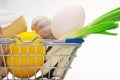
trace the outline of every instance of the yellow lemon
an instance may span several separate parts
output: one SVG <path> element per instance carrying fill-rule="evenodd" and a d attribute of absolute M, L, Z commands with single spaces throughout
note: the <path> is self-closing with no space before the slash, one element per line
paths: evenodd
<path fill-rule="evenodd" d="M 40 69 L 40 67 L 44 61 L 44 57 L 43 54 L 45 54 L 45 48 L 46 47 L 39 45 L 44 43 L 38 41 L 41 41 L 38 39 L 37 38 L 34 42 L 26 44 L 20 41 L 19 39 L 15 38 L 15 40 L 16 42 L 11 45 L 13 46 L 10 46 L 10 48 L 6 57 L 6 63 L 9 68 L 10 66 L 9 70 L 13 75 L 19 78 L 28 78 L 36 74 Z M 30 42 L 31 40 L 37 36 L 40 36 L 34 32 L 23 32 L 17 35 L 19 36 L 19 37 L 26 42 Z"/>

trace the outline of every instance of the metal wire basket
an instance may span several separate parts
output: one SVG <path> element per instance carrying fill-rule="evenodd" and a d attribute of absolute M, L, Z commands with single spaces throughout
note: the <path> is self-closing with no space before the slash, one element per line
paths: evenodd
<path fill-rule="evenodd" d="M 4 72 L 4 76 L 0 76 L 0 80 L 63 80 L 67 72 L 71 67 L 72 66 L 70 66 L 73 60 L 76 55 L 75 54 L 77 50 L 81 45 L 84 40 L 80 39 L 78 40 L 74 39 L 60 40 L 41 39 L 39 38 L 41 37 L 36 37 L 32 40 L 28 42 L 23 41 L 20 37 L 16 36 L 15 36 L 10 39 L 2 38 L 0 38 L 0 59 L 3 60 L 3 65 L 0 65 L 0 70 L 5 70 Z M 17 44 L 15 41 L 15 37 L 16 38 L 20 41 L 21 44 Z M 37 39 L 39 39 L 39 43 L 38 44 L 34 44 L 34 41 Z M 49 54 L 49 51 L 53 51 L 53 54 Z M 0 75 L 3 74 L 1 71 Z"/>

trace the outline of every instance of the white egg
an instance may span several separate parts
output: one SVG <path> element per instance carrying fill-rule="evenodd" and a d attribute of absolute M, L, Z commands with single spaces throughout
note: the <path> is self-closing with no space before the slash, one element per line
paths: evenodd
<path fill-rule="evenodd" d="M 65 7 L 65 8 L 55 14 L 51 23 L 51 30 L 55 38 L 59 39 L 60 37 L 69 32 L 76 29 L 83 27 L 85 19 L 85 13 L 83 7 L 82 7 L 79 5 L 73 5 L 71 6 Z"/>

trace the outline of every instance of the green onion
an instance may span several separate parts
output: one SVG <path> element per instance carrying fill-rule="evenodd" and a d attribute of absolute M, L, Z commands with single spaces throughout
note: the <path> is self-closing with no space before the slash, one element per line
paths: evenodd
<path fill-rule="evenodd" d="M 97 18 L 88 25 L 86 26 L 91 26 L 104 22 L 110 21 L 114 21 L 115 22 L 120 21 L 120 7 L 117 8 L 112 10 L 108 12 Z"/>
<path fill-rule="evenodd" d="M 91 32 L 91 34 L 95 33 L 99 34 L 116 35 L 116 33 L 112 33 L 105 31 L 107 30 L 114 29 L 119 26 L 118 25 L 117 23 L 114 24 L 114 22 L 120 21 L 120 7 L 117 8 L 112 10 L 106 13 L 92 21 L 90 24 L 85 27 L 84 27 L 81 29 L 70 32 L 63 36 L 62 37 L 61 39 L 66 39 L 67 37 L 70 38 L 82 38 L 86 36 L 86 34 L 87 36 L 89 32 L 89 35 L 91 30 L 92 31 L 94 32 Z M 102 27 L 95 27 L 99 25 L 102 25 Z M 95 32 L 93 31 L 95 30 L 100 30 L 96 32 Z M 112 26 L 112 25 L 116 25 L 114 26 Z M 107 25 L 107 28 L 104 27 L 106 27 Z M 111 25 L 111 26 L 110 26 L 108 25 Z M 73 36 L 70 36 L 71 35 Z"/>
<path fill-rule="evenodd" d="M 103 22 L 105 23 L 101 23 L 96 25 L 85 27 L 81 29 L 71 32 L 63 36 L 62 39 L 65 38 L 63 39 L 68 38 L 82 38 L 91 34 L 103 34 L 112 35 L 116 35 L 116 33 L 112 33 L 105 31 L 108 30 L 118 28 L 118 23 L 112 22 Z"/>
<path fill-rule="evenodd" d="M 91 34 L 100 34 L 113 35 L 117 35 L 117 33 L 108 32 L 107 30 L 115 29 L 118 28 L 119 25 L 117 25 L 119 24 L 115 22 L 120 21 L 120 7 L 118 8 L 117 8 L 99 17 L 93 21 L 88 25 L 84 27 L 77 30 L 75 30 L 73 31 L 68 33 L 60 38 L 60 40 L 63 40 L 67 38 L 83 38 Z M 58 52 L 56 53 L 55 54 L 60 55 L 61 51 L 58 47 L 57 51 L 53 46 L 53 48 L 48 52 L 51 54 L 53 54 L 53 52 L 57 52 L 56 51 Z M 51 66 L 53 66 L 58 63 L 58 64 L 62 62 L 58 62 L 57 58 L 55 61 L 51 58 L 49 58 L 47 62 L 46 60 L 46 63 L 51 63 L 48 61 L 52 60 L 54 61 L 54 65 Z M 66 54 L 71 54 L 76 51 L 73 51 L 76 49 L 77 51 L 77 47 L 73 47 L 73 48 L 69 50 L 73 50 L 71 51 L 73 52 L 69 53 L 64 52 L 63 55 Z M 48 64 L 44 64 L 44 67 L 49 67 L 49 66 Z M 45 74 L 44 75 L 48 72 L 50 71 L 48 71 L 46 72 L 41 74 Z M 67 47 L 66 49 L 63 50 L 66 51 Z M 65 64 L 61 65 L 64 66 L 64 65 Z M 60 58 L 63 59 L 65 58 Z M 57 71 L 59 71 L 58 69 Z M 62 72 L 61 74 L 63 74 Z"/>

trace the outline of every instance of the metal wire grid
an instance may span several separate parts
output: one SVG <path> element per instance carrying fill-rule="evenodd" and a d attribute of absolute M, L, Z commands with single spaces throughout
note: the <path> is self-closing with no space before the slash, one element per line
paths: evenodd
<path fill-rule="evenodd" d="M 12 38 L 16 38 L 16 37 L 24 44 L 12 44 L 12 42 L 15 42 L 14 39 L 0 39 L 0 56 L 3 60 L 3 62 L 4 66 L 0 66 L 0 69 L 5 69 L 5 73 L 7 76 L 3 78 L 2 77 L 1 75 L 0 78 L 2 80 L 36 80 L 34 79 L 39 80 L 63 80 L 63 79 L 65 76 L 68 70 L 68 69 L 72 68 L 70 66 L 75 56 L 75 54 L 77 52 L 72 53 L 74 54 L 64 55 L 62 54 L 64 50 L 65 47 L 69 47 L 71 51 L 73 47 L 80 47 L 81 45 L 82 44 L 74 43 L 64 43 L 64 41 L 50 40 L 43 40 L 41 39 L 42 43 L 43 42 L 45 43 L 37 44 L 32 44 L 32 42 L 38 38 L 40 37 L 36 37 L 30 42 L 25 42 L 20 38 L 16 36 Z M 54 57 L 60 60 L 57 61 L 59 61 L 63 58 L 61 57 L 66 57 L 67 63 L 62 67 L 55 66 L 51 66 L 51 65 L 53 61 L 54 60 L 50 60 L 50 65 L 46 67 L 42 66 L 35 66 L 37 65 L 36 61 L 38 56 L 41 57 L 42 57 L 42 64 L 46 63 L 45 62 L 45 58 L 48 57 L 52 57 L 52 58 Z M 61 47 L 60 49 L 61 53 L 60 51 L 61 54 L 57 55 L 51 54 L 47 55 L 46 53 L 47 49 L 48 49 L 52 46 L 53 47 Z M 37 47 L 43 46 L 45 47 L 44 50 L 45 48 L 45 53 L 39 54 L 29 54 L 29 48 L 30 46 L 34 47 L 34 53 L 37 53 L 38 49 Z M 34 62 L 35 62 L 34 66 L 24 66 L 20 65 L 23 63 L 22 60 L 25 55 L 27 58 L 27 64 L 29 65 L 30 61 L 29 57 L 34 57 Z M 54 76 L 52 75 L 54 70 L 56 69 L 62 69 L 62 70 L 64 69 L 63 77 L 62 78 L 58 76 Z M 14 63 L 13 59 L 15 56 L 19 56 L 19 59 L 20 57 L 18 64 L 19 62 L 20 66 L 15 66 Z M 12 48 L 13 46 L 17 46 L 19 51 L 19 54 L 13 54 Z M 6 57 L 9 56 L 11 57 L 11 62 L 12 66 L 7 66 L 6 61 Z M 20 77 L 19 78 L 14 75 L 13 75 L 15 71 L 16 68 L 19 68 L 20 70 L 21 71 L 17 74 L 20 74 Z M 28 69 L 26 73 L 27 73 L 27 77 L 25 78 L 23 78 L 22 71 L 24 68 Z M 47 76 L 44 76 L 41 71 L 42 70 L 46 70 L 44 69 L 49 69 L 49 73 L 48 71 Z M 21 54 L 22 52 L 22 48 L 20 47 L 25 46 L 26 50 L 26 54 Z M 29 70 L 31 69 L 34 69 L 34 73 L 35 75 L 31 77 L 30 74 Z M 5 50 L 5 48 L 9 48 L 10 52 L 10 54 L 4 54 Z M 13 71 L 13 73 L 11 73 L 10 74 L 9 69 L 12 69 Z M 40 69 L 38 72 L 37 69 Z"/>

